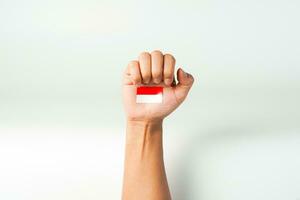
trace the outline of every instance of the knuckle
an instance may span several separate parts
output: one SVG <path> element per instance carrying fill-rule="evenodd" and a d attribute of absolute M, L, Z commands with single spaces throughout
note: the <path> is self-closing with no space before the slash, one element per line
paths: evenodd
<path fill-rule="evenodd" d="M 128 67 L 131 68 L 136 68 L 134 67 L 138 66 L 138 61 L 134 60 L 133 60 L 129 62 Z"/>
<path fill-rule="evenodd" d="M 162 52 L 159 50 L 155 50 L 151 52 L 151 55 L 162 55 Z"/>
<path fill-rule="evenodd" d="M 175 63 L 176 61 L 175 57 L 173 55 L 169 54 L 165 54 L 164 57 L 165 60 L 171 61 L 171 63 Z"/>
<path fill-rule="evenodd" d="M 147 58 L 151 55 L 147 52 L 141 52 L 139 55 L 139 57 L 140 59 Z"/>

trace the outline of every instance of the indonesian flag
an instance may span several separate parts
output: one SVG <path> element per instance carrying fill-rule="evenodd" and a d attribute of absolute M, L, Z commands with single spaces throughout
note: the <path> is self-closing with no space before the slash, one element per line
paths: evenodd
<path fill-rule="evenodd" d="M 139 86 L 141 87 L 137 87 L 136 98 L 136 103 L 162 103 L 162 99 L 163 87 L 157 87 L 159 86 L 152 87 L 154 86 L 149 87 L 143 86 Z"/>

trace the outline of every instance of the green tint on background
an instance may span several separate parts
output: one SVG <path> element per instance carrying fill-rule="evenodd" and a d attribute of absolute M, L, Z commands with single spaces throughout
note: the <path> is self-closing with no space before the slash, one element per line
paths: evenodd
<path fill-rule="evenodd" d="M 186 102 L 165 121 L 165 153 L 167 172 L 174 199 L 237 200 L 255 199 L 259 200 L 300 199 L 299 186 L 300 120 L 300 72 L 299 41 L 300 29 L 298 25 L 300 3 L 296 0 L 224 1 L 113 1 L 70 1 L 66 0 L 42 1 L 17 1 L 0 0 L 0 178 L 0 199 L 118 199 L 122 173 L 124 126 L 125 122 L 121 99 L 121 75 L 128 62 L 137 57 L 139 52 L 158 49 L 174 54 L 178 65 L 195 76 L 195 84 Z"/>

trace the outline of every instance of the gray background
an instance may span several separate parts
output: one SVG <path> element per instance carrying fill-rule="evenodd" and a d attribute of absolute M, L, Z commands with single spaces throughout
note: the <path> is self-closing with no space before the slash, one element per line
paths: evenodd
<path fill-rule="evenodd" d="M 300 53 L 299 1 L 293 0 L 236 0 L 134 1 L 96 1 L 92 0 L 80 1 L 57 0 L 41 1 L 0 0 L 0 199 L 36 200 L 41 199 L 120 199 L 124 148 L 124 127 L 125 123 L 120 96 L 121 74 L 128 61 L 136 58 L 139 52 L 157 49 L 174 54 L 178 64 L 194 75 L 196 82 L 186 102 L 166 120 L 164 137 L 167 174 L 174 199 L 233 200 L 300 200 L 300 124 L 300 93 Z"/>

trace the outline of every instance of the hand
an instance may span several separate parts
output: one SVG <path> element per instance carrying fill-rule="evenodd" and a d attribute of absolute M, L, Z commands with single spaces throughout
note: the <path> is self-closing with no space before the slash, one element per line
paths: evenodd
<path fill-rule="evenodd" d="M 177 79 L 178 83 L 176 84 L 174 75 L 175 59 L 172 55 L 168 54 L 163 55 L 160 51 L 153 51 L 151 54 L 144 52 L 140 54 L 137 61 L 131 61 L 128 65 L 124 73 L 123 88 L 123 97 L 126 115 L 128 120 L 133 121 L 160 121 L 162 120 L 173 111 L 183 102 L 192 86 L 194 80 L 193 76 L 183 71 L 180 67 L 177 71 Z M 163 86 L 163 99 L 162 103 L 136 103 L 136 88 L 140 85 L 152 85 Z"/>

